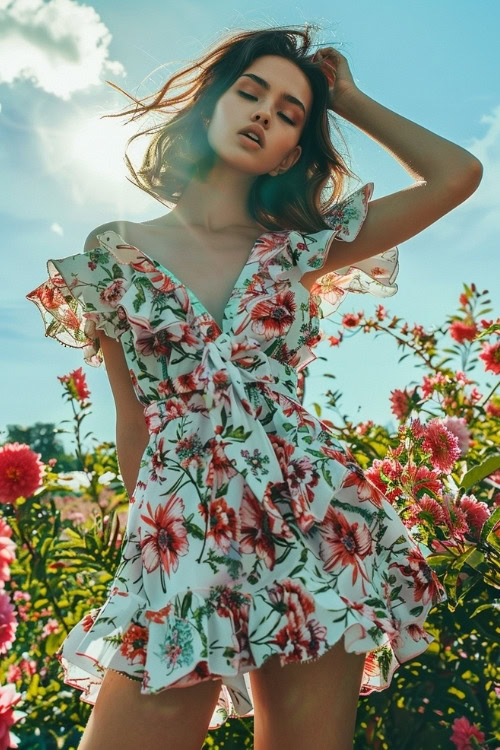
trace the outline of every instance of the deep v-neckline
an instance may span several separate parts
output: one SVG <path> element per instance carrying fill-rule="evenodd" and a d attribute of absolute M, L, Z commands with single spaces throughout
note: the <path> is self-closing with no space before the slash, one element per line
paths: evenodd
<path fill-rule="evenodd" d="M 170 270 L 159 261 L 151 256 L 142 249 L 136 245 L 132 245 L 145 259 L 151 263 L 185 291 L 188 297 L 192 310 L 196 307 L 214 323 L 220 333 L 224 331 L 224 323 L 227 319 L 226 313 L 234 297 L 235 292 L 239 286 L 245 273 L 247 268 L 250 263 L 255 249 L 262 238 L 270 234 L 271 230 L 266 230 L 256 239 L 250 249 L 243 265 L 233 285 L 229 296 L 223 308 L 221 325 L 206 307 L 195 292 L 183 282 Z M 124 238 L 118 235 L 123 241 L 125 243 Z"/>

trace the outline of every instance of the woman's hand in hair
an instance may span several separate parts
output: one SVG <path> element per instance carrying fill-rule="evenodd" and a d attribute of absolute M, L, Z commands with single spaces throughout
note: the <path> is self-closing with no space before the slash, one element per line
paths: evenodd
<path fill-rule="evenodd" d="M 350 96 L 354 92 L 358 91 L 346 58 L 339 52 L 331 47 L 326 47 L 317 50 L 311 58 L 312 62 L 318 62 L 328 81 L 329 87 L 329 97 L 328 108 L 337 111 L 337 107 L 341 108 L 341 101 L 344 96 Z"/>

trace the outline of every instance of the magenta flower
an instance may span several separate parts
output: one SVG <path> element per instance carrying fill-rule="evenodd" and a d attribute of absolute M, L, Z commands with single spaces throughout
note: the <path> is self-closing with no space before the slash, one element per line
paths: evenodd
<path fill-rule="evenodd" d="M 460 456 L 460 450 L 457 437 L 444 427 L 437 418 L 429 422 L 426 426 L 425 436 L 422 446 L 423 450 L 430 453 L 430 460 L 434 468 L 439 470 L 444 473 L 450 473 L 454 464 Z"/>

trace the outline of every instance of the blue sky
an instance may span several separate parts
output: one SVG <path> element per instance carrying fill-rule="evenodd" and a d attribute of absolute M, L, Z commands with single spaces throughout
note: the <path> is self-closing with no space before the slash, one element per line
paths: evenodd
<path fill-rule="evenodd" d="M 39 311 L 24 295 L 46 279 L 46 260 L 79 253 L 91 228 L 116 218 L 142 222 L 165 213 L 164 207 L 127 181 L 123 155 L 126 139 L 146 125 L 144 121 L 124 127 L 125 118 L 98 119 L 101 115 L 120 111 L 131 103 L 103 81 L 110 80 L 140 98 L 158 89 L 167 76 L 199 55 L 225 31 L 312 22 L 322 26 L 315 39 L 320 46 L 337 46 L 348 59 L 357 86 L 380 103 L 465 148 L 478 157 L 484 165 L 483 182 L 471 198 L 423 232 L 400 246 L 399 292 L 384 303 L 390 313 L 427 327 L 441 324 L 456 308 L 463 281 L 490 291 L 498 316 L 499 267 L 498 257 L 500 158 L 500 93 L 498 88 L 500 7 L 497 3 L 447 0 L 409 4 L 390 0 L 337 3 L 313 0 L 306 3 L 221 1 L 201 2 L 76 2 L 72 0 L 33 0 L 28 10 L 24 2 L 0 0 L 0 157 L 3 191 L 0 213 L 4 243 L 3 254 L 0 331 L 1 381 L 0 442 L 7 424 L 29 425 L 37 421 L 60 421 L 70 417 L 57 377 L 83 364 L 81 353 L 44 337 Z M 328 356 L 328 364 L 317 360 L 308 383 L 306 406 L 320 400 L 327 388 L 344 392 L 339 410 L 355 422 L 370 419 L 394 428 L 389 399 L 390 391 L 423 377 L 410 360 L 397 364 L 400 353 L 391 339 L 358 333 L 333 350 L 322 342 L 315 354 Z M 384 148 L 345 120 L 340 120 L 351 157 L 350 165 L 363 183 L 375 182 L 374 199 L 412 185 L 412 177 Z M 93 413 L 86 423 L 99 440 L 115 440 L 115 413 L 110 386 L 104 369 L 84 366 L 92 396 Z M 382 300 L 366 295 L 350 295 L 336 314 L 324 321 L 325 335 L 335 335 L 343 313 L 362 309 L 371 314 Z M 139 137 L 128 152 L 136 167 L 147 140 Z M 335 380 L 322 378 L 323 369 L 335 374 Z M 337 414 L 323 412 L 323 416 L 338 422 Z"/>

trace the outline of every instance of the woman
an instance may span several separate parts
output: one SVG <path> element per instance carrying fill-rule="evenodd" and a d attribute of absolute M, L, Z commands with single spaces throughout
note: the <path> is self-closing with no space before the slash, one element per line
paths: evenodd
<path fill-rule="evenodd" d="M 95 705 L 79 747 L 84 750 L 113 747 L 200 748 L 206 733 L 229 717 L 255 715 L 255 750 L 306 746 L 312 735 L 319 750 L 352 748 L 358 695 L 387 688 L 398 665 L 422 653 L 434 638 L 422 628 L 430 608 L 446 599 L 445 592 L 389 500 L 374 486 L 325 424 L 301 406 L 299 372 L 316 357 L 312 350 L 320 338 L 320 319 L 333 313 L 349 290 L 387 297 L 397 292 L 398 244 L 410 238 L 463 202 L 479 185 L 483 166 L 472 154 L 382 106 L 356 87 L 346 58 L 330 46 L 312 54 L 310 32 L 275 28 L 232 34 L 191 67 L 173 76 L 148 106 L 137 102 L 141 114 L 184 103 L 152 139 L 138 177 L 128 162 L 137 185 L 174 208 L 151 222 L 114 221 L 90 231 L 82 253 L 47 262 L 50 278 L 26 296 L 41 309 L 48 336 L 82 349 L 89 365 L 105 363 L 116 405 L 118 459 L 131 503 L 121 561 L 105 603 L 77 623 L 58 651 L 66 683 L 82 690 L 82 699 Z M 411 188 L 372 201 L 373 182 L 339 201 L 345 176 L 351 173 L 332 144 L 328 125 L 332 112 L 341 115 L 383 145 L 416 180 Z M 168 99 L 167 90 L 193 70 L 198 71 L 190 88 Z M 328 181 L 334 186 L 329 201 L 321 202 Z"/>

